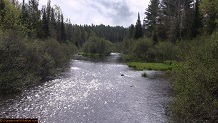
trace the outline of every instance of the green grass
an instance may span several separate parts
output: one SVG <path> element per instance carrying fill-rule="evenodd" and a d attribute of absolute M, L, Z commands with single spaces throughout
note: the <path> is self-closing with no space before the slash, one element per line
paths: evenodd
<path fill-rule="evenodd" d="M 172 70 L 176 65 L 176 64 L 172 62 L 172 63 L 169 64 L 168 62 L 166 63 L 146 63 L 134 62 L 131 62 L 127 63 L 129 67 L 131 67 L 135 69 L 136 70 L 162 70 L 160 71 Z"/>

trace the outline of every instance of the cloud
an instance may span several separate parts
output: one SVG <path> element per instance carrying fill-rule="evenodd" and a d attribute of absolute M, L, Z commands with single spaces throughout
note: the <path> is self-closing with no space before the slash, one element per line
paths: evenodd
<path fill-rule="evenodd" d="M 150 0 L 63 0 L 51 0 L 52 5 L 56 4 L 61 7 L 62 10 L 64 14 L 65 18 L 70 18 L 72 23 L 75 24 L 89 24 L 87 25 L 94 24 L 101 24 L 117 26 L 116 25 L 127 27 L 132 24 L 135 24 L 137 19 L 137 14 L 139 11 L 142 20 L 144 17 L 144 13 Z M 40 1 L 40 5 L 46 5 L 47 1 L 48 0 L 38 0 Z"/>

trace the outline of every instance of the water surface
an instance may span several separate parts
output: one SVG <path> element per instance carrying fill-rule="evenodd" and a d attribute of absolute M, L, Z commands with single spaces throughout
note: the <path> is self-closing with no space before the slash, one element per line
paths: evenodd
<path fill-rule="evenodd" d="M 102 60 L 89 59 L 81 60 L 72 60 L 69 69 L 64 72 L 61 76 L 54 80 L 46 82 L 45 83 L 31 89 L 27 90 L 20 95 L 8 98 L 0 99 L 0 117 L 5 118 L 38 118 L 41 123 L 162 123 L 167 122 L 167 118 L 165 108 L 170 99 L 169 94 L 169 84 L 165 79 L 159 78 L 145 78 L 141 77 L 142 71 L 134 71 L 126 65 L 116 61 L 120 54 L 112 54 L 112 56 L 107 57 Z M 161 72 L 153 71 L 146 71 L 150 77 L 157 74 L 162 74 Z M 124 73 L 124 77 L 120 75 Z"/>

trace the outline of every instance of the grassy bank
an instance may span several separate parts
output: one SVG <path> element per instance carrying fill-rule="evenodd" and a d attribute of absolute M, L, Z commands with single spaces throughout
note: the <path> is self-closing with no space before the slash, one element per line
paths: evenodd
<path fill-rule="evenodd" d="M 160 71 L 172 70 L 176 65 L 175 63 L 171 62 L 157 63 L 148 63 L 134 62 L 131 62 L 127 63 L 128 66 L 134 68 L 136 70 L 162 70 Z"/>

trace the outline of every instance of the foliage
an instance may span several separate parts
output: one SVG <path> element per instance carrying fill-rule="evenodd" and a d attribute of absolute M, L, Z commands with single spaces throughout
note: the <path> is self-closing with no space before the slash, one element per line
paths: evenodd
<path fill-rule="evenodd" d="M 152 46 L 152 42 L 148 39 L 140 39 L 134 44 L 133 48 L 133 52 L 134 52 L 137 59 L 143 61 L 145 61 L 150 47 Z"/>
<path fill-rule="evenodd" d="M 216 31 L 210 38 L 202 36 L 200 40 L 196 40 L 191 43 L 187 43 L 184 45 L 189 45 L 190 49 L 186 51 L 184 51 L 186 56 L 182 56 L 184 61 L 177 69 L 175 69 L 174 79 L 172 82 L 173 88 L 175 91 L 176 95 L 175 99 L 172 104 L 171 108 L 172 112 L 172 119 L 176 122 L 188 122 L 192 121 L 199 122 L 218 122 L 218 82 L 217 75 L 218 77 L 218 62 L 217 64 L 218 59 L 217 55 L 218 51 L 218 34 Z M 197 46 L 192 44 L 198 44 Z"/>
<path fill-rule="evenodd" d="M 134 37 L 135 39 L 139 39 L 139 38 L 143 37 L 143 31 L 141 22 L 139 12 L 138 15 L 138 19 L 136 23 L 135 29 L 135 33 Z"/>
<path fill-rule="evenodd" d="M 146 15 L 145 22 L 144 20 L 145 24 L 145 25 L 147 29 L 147 34 L 148 32 L 147 36 L 150 37 L 152 37 L 155 43 L 157 42 L 157 34 L 156 34 L 158 30 L 157 31 L 157 27 L 159 24 L 159 20 L 157 18 L 159 17 L 159 13 L 158 13 L 160 8 L 159 7 L 159 2 L 160 4 L 159 0 L 151 0 L 150 3 L 150 4 L 147 9 L 145 13 Z"/>
<path fill-rule="evenodd" d="M 33 75 L 27 71 L 28 67 L 28 66 L 25 65 L 30 61 L 28 61 L 29 59 L 25 57 L 26 53 L 27 53 L 27 49 L 24 42 L 19 40 L 19 37 L 15 36 L 12 37 L 9 35 L 4 34 L 4 36 L 1 32 L 0 41 L 0 48 L 1 56 L 0 67 L 0 89 L 1 93 L 6 92 L 6 93 L 11 91 L 12 90 L 21 90 L 27 84 L 32 81 L 33 83 L 36 78 L 32 78 Z"/>
<path fill-rule="evenodd" d="M 0 29 L 4 30 L 3 31 L 7 29 L 19 30 L 21 28 L 19 16 L 20 16 L 20 11 L 13 5 L 7 0 L 0 0 L 0 8 L 1 6 L 0 11 Z"/>
<path fill-rule="evenodd" d="M 0 64 L 0 92 L 4 94 L 22 90 L 38 82 L 42 79 L 54 74 L 54 72 L 68 62 L 70 58 L 74 51 L 76 51 L 75 47 L 71 44 L 68 45 L 62 44 L 54 40 L 47 40 L 43 41 L 37 40 L 27 40 L 20 37 L 20 34 L 14 31 L 7 31 L 1 32 L 0 41 L 0 50 L 1 54 L 0 55 L 1 59 Z"/>
<path fill-rule="evenodd" d="M 217 24 L 216 26 L 216 21 L 214 21 L 218 18 L 216 8 L 217 7 L 216 4 L 216 0 L 202 0 L 200 6 L 200 10 L 201 14 L 203 17 L 203 26 L 204 32 L 209 34 L 213 33 L 213 32 L 216 28 Z"/>
<path fill-rule="evenodd" d="M 145 12 L 146 16 L 145 21 L 144 19 L 145 25 L 145 35 L 152 38 L 155 44 L 159 41 L 168 40 L 172 42 L 176 43 L 177 40 L 191 39 L 196 37 L 199 32 L 201 25 L 201 18 L 199 12 L 198 6 L 199 1 L 195 2 L 194 0 L 182 0 L 184 1 L 178 0 L 160 0 L 162 1 L 156 0 L 151 0 L 149 5 Z"/>
<path fill-rule="evenodd" d="M 140 38 L 142 39 L 134 40 L 130 39 L 128 40 L 124 40 L 123 43 L 123 52 L 125 53 L 123 57 L 122 57 L 124 61 L 146 61 L 147 54 L 149 50 L 149 49 L 152 45 L 152 41 L 150 39 L 146 38 Z"/>
<path fill-rule="evenodd" d="M 136 70 L 146 70 L 144 69 L 149 70 L 163 70 L 164 71 L 174 69 L 172 68 L 176 67 L 176 64 L 175 63 L 173 64 L 157 63 L 147 63 L 133 62 L 129 62 L 128 65 L 130 67 L 132 67 Z"/>
<path fill-rule="evenodd" d="M 163 41 L 165 42 L 159 42 L 155 47 L 156 52 L 155 56 L 155 60 L 154 61 L 158 62 L 162 62 L 168 60 L 177 60 L 178 50 L 178 46 L 177 46 L 172 43 L 168 41 Z"/>
<path fill-rule="evenodd" d="M 112 43 L 102 38 L 94 37 L 90 37 L 90 39 L 84 44 L 82 48 L 83 52 L 87 53 L 96 54 L 107 55 L 111 53 L 113 48 L 113 47 Z"/>
<path fill-rule="evenodd" d="M 143 39 L 135 40 L 124 40 L 123 45 L 124 46 L 123 51 L 124 54 L 123 59 L 125 61 L 132 61 L 151 62 L 162 62 L 168 60 L 177 60 L 178 52 L 178 46 L 177 46 L 172 43 L 168 41 L 166 41 L 158 42 L 157 44 L 153 45 L 152 40 L 148 38 L 141 38 Z"/>

